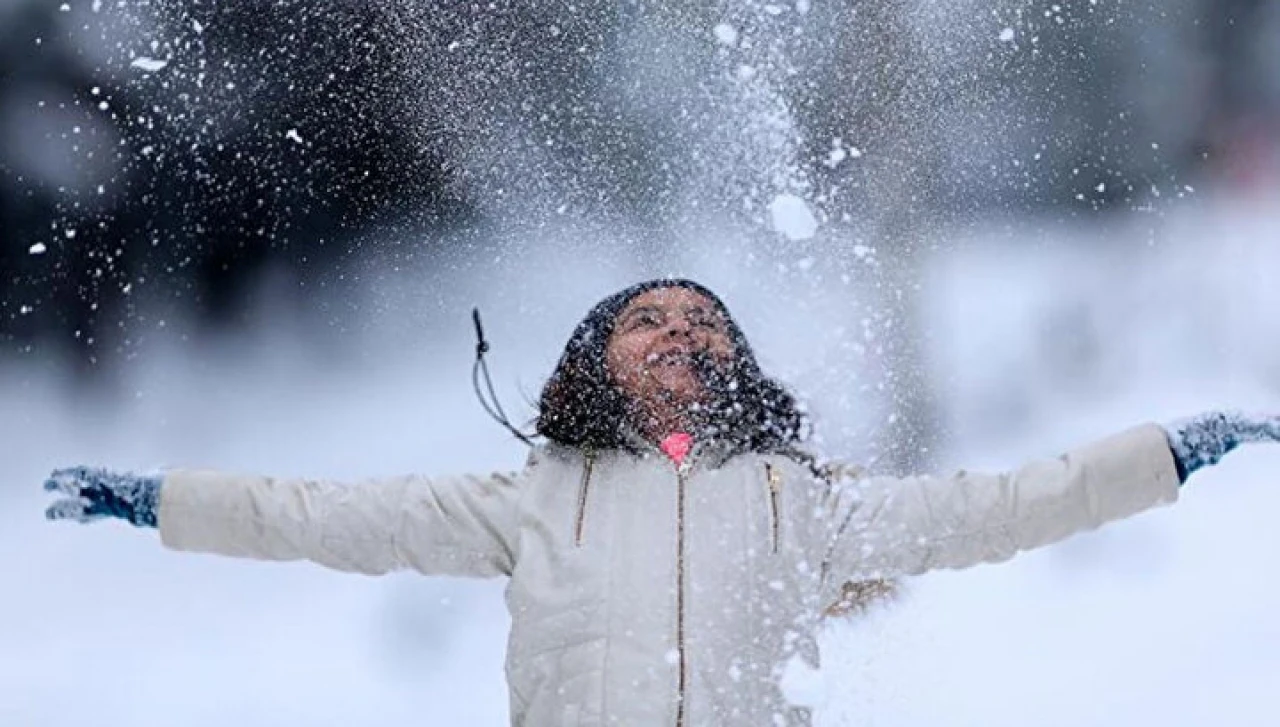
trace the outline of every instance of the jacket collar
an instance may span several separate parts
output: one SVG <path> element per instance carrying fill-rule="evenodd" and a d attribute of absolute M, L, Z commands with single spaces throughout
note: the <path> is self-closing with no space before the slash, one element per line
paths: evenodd
<path fill-rule="evenodd" d="M 695 467 L 704 467 L 708 469 L 716 469 L 722 466 L 734 453 L 728 441 L 718 438 L 694 435 L 695 437 L 692 449 L 685 457 L 678 469 L 687 472 Z M 626 449 L 636 455 L 647 458 L 653 456 L 669 459 L 657 444 L 648 440 L 633 427 L 628 426 L 623 429 L 622 438 Z"/>

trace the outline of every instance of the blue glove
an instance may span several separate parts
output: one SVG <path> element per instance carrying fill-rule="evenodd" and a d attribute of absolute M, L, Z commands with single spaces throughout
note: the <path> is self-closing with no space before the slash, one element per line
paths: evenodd
<path fill-rule="evenodd" d="M 1241 444 L 1259 442 L 1280 442 L 1280 416 L 1252 416 L 1234 412 L 1212 412 L 1195 417 L 1175 421 L 1165 426 L 1180 478 L 1184 483 L 1191 474 L 1204 467 L 1216 464 L 1228 453 Z"/>
<path fill-rule="evenodd" d="M 67 496 L 55 501 L 46 511 L 46 517 L 51 520 L 66 519 L 86 523 L 109 517 L 121 518 L 139 527 L 156 527 L 162 477 L 158 475 L 136 475 L 129 473 L 118 473 L 100 468 L 89 468 L 84 466 L 55 470 L 44 484 L 44 490 Z"/>

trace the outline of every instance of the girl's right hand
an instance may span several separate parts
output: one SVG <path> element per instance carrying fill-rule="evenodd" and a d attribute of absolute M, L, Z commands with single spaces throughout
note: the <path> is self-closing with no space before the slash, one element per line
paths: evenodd
<path fill-rule="evenodd" d="M 72 520 L 83 524 L 109 517 L 121 518 L 139 527 L 156 527 L 162 477 L 158 475 L 139 475 L 113 472 L 106 469 L 80 466 L 54 470 L 44 485 L 44 490 L 62 495 L 46 511 L 46 517 L 51 520 Z"/>

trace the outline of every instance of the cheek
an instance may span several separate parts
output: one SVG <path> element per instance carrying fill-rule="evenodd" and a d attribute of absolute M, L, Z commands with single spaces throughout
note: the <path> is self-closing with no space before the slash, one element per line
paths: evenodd
<path fill-rule="evenodd" d="M 724 335 L 715 335 L 708 342 L 708 350 L 712 353 L 719 357 L 726 358 L 732 358 L 735 354 L 735 348 L 729 338 Z"/>
<path fill-rule="evenodd" d="M 609 346 L 606 356 L 606 364 L 612 377 L 620 384 L 628 384 L 637 378 L 643 365 L 644 358 L 642 345 L 631 336 L 615 339 Z"/>

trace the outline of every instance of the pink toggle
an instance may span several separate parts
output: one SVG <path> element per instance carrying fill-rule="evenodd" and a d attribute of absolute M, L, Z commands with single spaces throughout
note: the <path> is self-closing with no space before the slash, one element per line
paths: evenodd
<path fill-rule="evenodd" d="M 676 432 L 669 435 L 661 442 L 660 448 L 678 467 L 693 448 L 693 436 L 687 433 L 681 432 Z"/>

